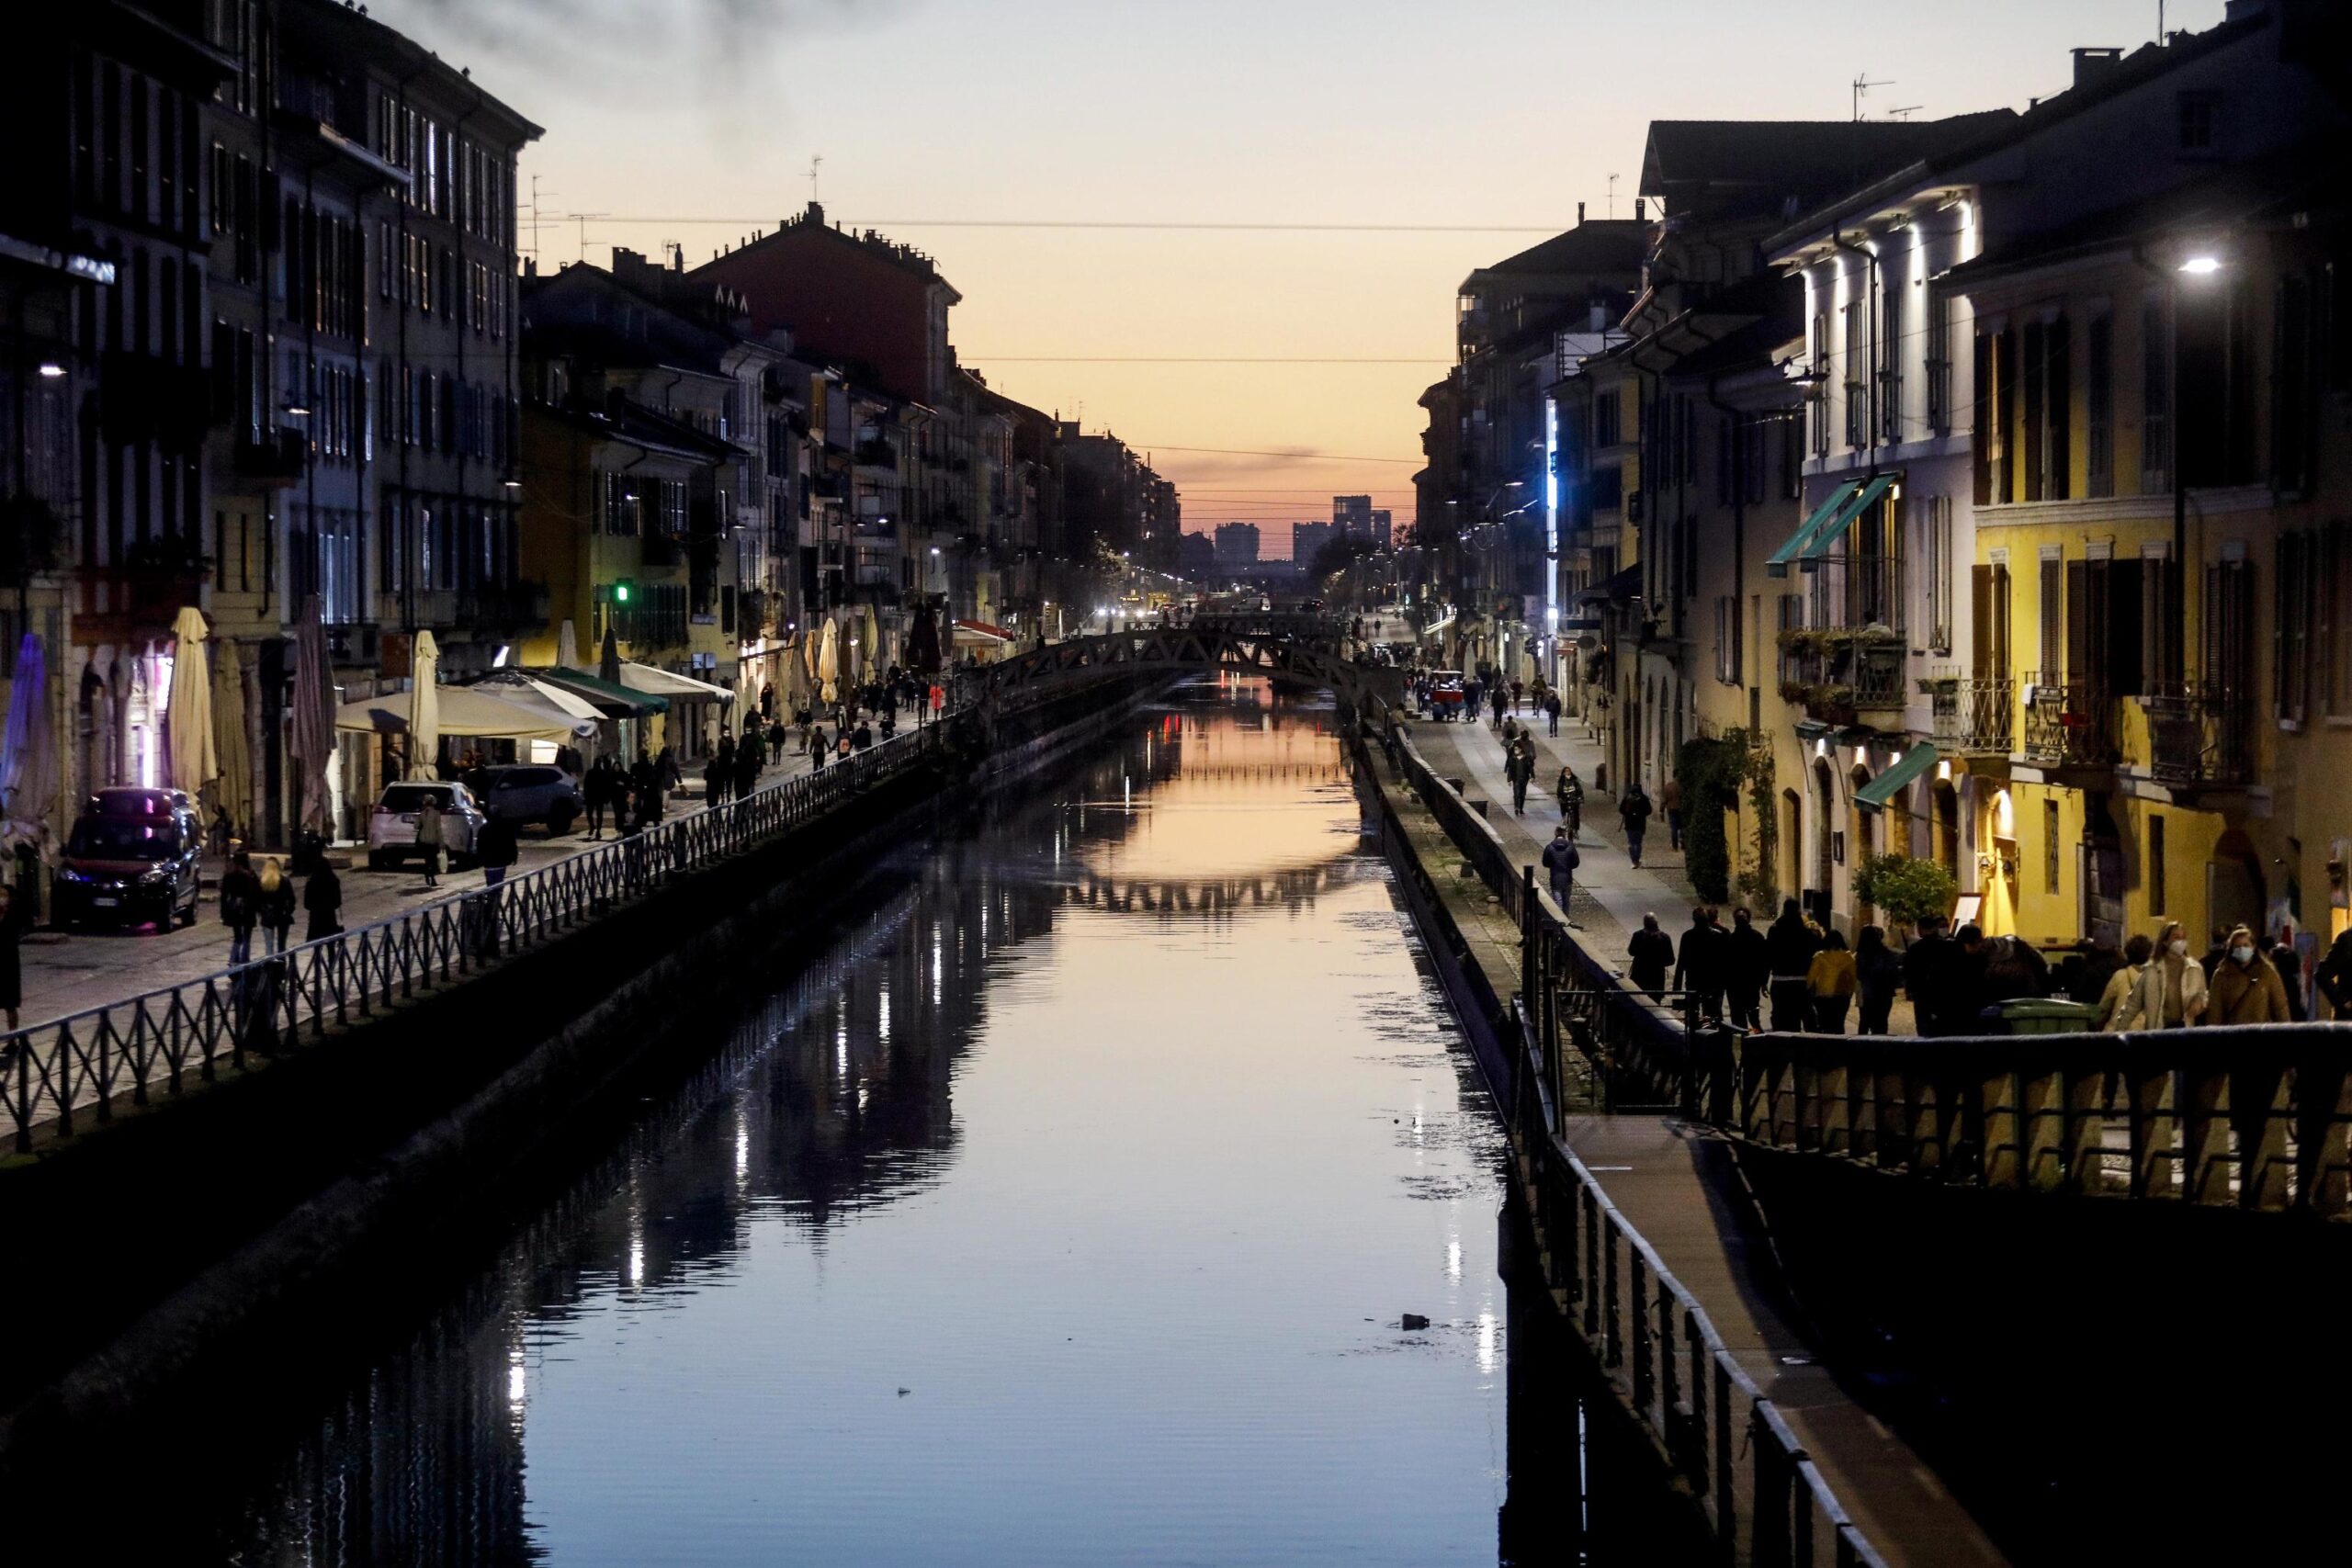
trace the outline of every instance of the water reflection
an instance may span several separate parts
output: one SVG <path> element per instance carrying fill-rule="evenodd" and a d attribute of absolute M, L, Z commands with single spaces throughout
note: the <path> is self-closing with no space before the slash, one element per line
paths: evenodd
<path fill-rule="evenodd" d="M 410 1338 L 323 1403 L 266 1489 L 226 1529 L 243 1562 L 290 1563 L 1493 1562 L 1510 1463 L 1504 1387 L 1510 1310 L 1496 1266 L 1502 1150 L 1362 818 L 1327 717 L 1253 694 L 1173 705 L 1074 774 L 962 831 L 907 846 L 898 888 L 819 953 L 778 955 L 792 971 L 694 1074 Z M 1402 1312 L 1429 1315 L 1428 1333 L 1400 1332 Z"/>

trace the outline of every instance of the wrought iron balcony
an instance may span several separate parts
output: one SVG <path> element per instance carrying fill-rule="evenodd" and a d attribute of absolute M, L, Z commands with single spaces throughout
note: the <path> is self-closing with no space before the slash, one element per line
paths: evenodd
<path fill-rule="evenodd" d="M 1935 742 L 1940 751 L 1956 756 L 2007 756 L 2013 749 L 2015 683 L 2009 677 L 1940 677 L 1929 682 Z"/>
<path fill-rule="evenodd" d="M 1784 700 L 1804 706 L 1812 719 L 1829 724 L 1852 724 L 1865 712 L 1883 718 L 1906 707 L 1905 648 L 1883 631 L 1794 629 L 1781 633 L 1781 694 Z"/>
<path fill-rule="evenodd" d="M 2026 674 L 2024 760 L 2041 766 L 2064 768 L 2110 768 L 2117 760 L 2116 727 L 2109 696 L 2104 681 L 2078 673 L 2036 671 Z"/>
<path fill-rule="evenodd" d="M 2253 777 L 2254 748 L 2249 694 L 2227 685 L 2198 682 L 2155 682 L 2139 700 L 2148 723 L 2151 773 L 2158 781 L 2176 785 L 2243 786 Z"/>

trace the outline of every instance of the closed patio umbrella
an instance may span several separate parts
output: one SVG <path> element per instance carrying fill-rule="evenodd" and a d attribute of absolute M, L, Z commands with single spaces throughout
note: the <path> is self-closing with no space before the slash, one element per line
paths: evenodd
<path fill-rule="evenodd" d="M 215 785 L 215 800 L 225 807 L 232 823 L 243 832 L 249 813 L 252 786 L 252 755 L 245 729 L 246 709 L 241 656 L 234 639 L 220 639 L 213 645 L 213 720 L 220 771 Z"/>
<path fill-rule="evenodd" d="M 167 703 L 168 752 L 172 785 L 195 797 L 218 777 L 220 770 L 212 715 L 212 680 L 206 650 L 208 630 L 202 611 L 189 605 L 181 609 L 174 624 L 175 645 L 171 688 Z"/>
<path fill-rule="evenodd" d="M 324 832 L 329 829 L 330 801 L 325 779 L 334 743 L 333 688 L 321 599 L 314 593 L 305 599 L 296 635 L 293 702 L 290 716 L 289 749 L 297 762 L 301 826 Z"/>
<path fill-rule="evenodd" d="M 864 683 L 874 679 L 879 668 L 877 660 L 881 650 L 878 626 L 874 606 L 870 604 L 865 607 L 863 630 L 860 641 L 860 657 L 856 671 L 856 679 Z"/>
<path fill-rule="evenodd" d="M 559 668 L 579 668 L 577 639 L 573 622 L 568 618 L 560 622 L 556 663 Z"/>
<path fill-rule="evenodd" d="M 612 685 L 621 685 L 620 662 L 615 629 L 608 625 L 603 642 L 597 673 L 600 679 Z"/>
<path fill-rule="evenodd" d="M 925 604 L 917 613 L 917 618 L 908 639 L 906 664 L 914 672 L 924 674 L 935 673 L 940 667 L 941 656 L 939 630 L 933 607 Z"/>
<path fill-rule="evenodd" d="M 820 684 L 820 700 L 828 705 L 840 701 L 838 682 L 842 671 L 838 643 L 838 626 L 829 616 L 825 624 L 819 650 L 816 673 Z"/>
<path fill-rule="evenodd" d="M 435 765 L 441 735 L 437 644 L 428 629 L 417 632 L 413 662 L 413 682 L 405 724 L 410 739 L 409 764 L 412 776 L 431 777 Z"/>
<path fill-rule="evenodd" d="M 10 848 L 28 842 L 45 854 L 51 848 L 55 829 L 51 820 L 59 786 L 54 723 L 50 708 L 44 647 L 39 635 L 28 632 L 19 642 L 15 672 L 10 683 L 6 729 L 0 732 L 0 814 L 5 814 L 5 840 Z"/>

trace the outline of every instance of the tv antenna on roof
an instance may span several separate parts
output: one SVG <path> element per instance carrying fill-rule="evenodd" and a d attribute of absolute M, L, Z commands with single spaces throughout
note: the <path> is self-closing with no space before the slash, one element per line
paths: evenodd
<path fill-rule="evenodd" d="M 1875 81 L 1867 79 L 1866 73 L 1859 73 L 1852 81 L 1852 118 L 1859 122 L 1862 118 L 1861 100 L 1871 88 L 1894 85 L 1892 79 Z"/>
<path fill-rule="evenodd" d="M 1618 174 L 1612 173 L 1608 175 L 1607 204 L 1609 217 L 1613 220 L 1613 207 L 1615 185 L 1620 177 Z"/>
<path fill-rule="evenodd" d="M 821 155 L 814 155 L 811 160 L 808 173 L 811 187 L 810 199 L 812 204 L 818 203 L 820 197 L 820 173 L 823 160 Z"/>
<path fill-rule="evenodd" d="M 1887 116 L 1891 119 L 1907 121 L 1909 116 L 1920 110 L 1925 106 L 1906 106 L 1890 109 Z"/>

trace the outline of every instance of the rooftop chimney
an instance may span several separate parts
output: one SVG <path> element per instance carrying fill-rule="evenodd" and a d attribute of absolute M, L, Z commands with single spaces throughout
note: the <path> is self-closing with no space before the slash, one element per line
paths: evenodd
<path fill-rule="evenodd" d="M 820 228 L 825 224 L 825 211 L 818 201 L 812 199 L 807 206 L 805 220 L 813 226 Z"/>
<path fill-rule="evenodd" d="M 1584 224 L 1586 218 L 1586 203 L 1580 200 L 1577 205 L 1577 222 L 1579 227 Z"/>
<path fill-rule="evenodd" d="M 2074 66 L 2073 85 L 2079 89 L 2108 75 L 2121 62 L 2125 51 L 2120 48 L 2103 47 L 2099 48 L 2076 48 L 2072 51 Z"/>
<path fill-rule="evenodd" d="M 1634 218 L 1636 222 L 1646 221 L 1646 210 L 1645 202 L 1643 197 L 1635 197 L 1634 203 Z"/>

